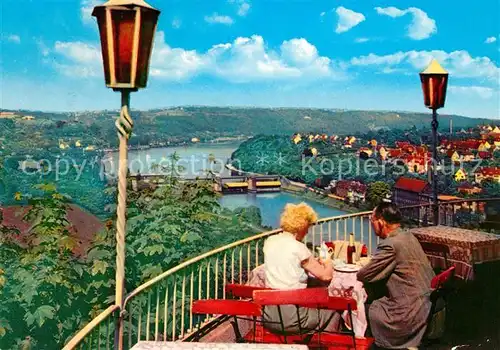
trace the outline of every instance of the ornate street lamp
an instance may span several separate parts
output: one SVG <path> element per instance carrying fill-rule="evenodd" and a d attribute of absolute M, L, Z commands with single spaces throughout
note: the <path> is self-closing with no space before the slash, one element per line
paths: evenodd
<path fill-rule="evenodd" d="M 132 133 L 133 123 L 129 113 L 130 97 L 130 92 L 146 87 L 150 60 L 154 36 L 160 11 L 152 7 L 142 0 L 111 0 L 94 8 L 92 14 L 97 20 L 100 34 L 104 71 L 106 86 L 121 93 L 121 110 L 120 115 L 115 124 L 118 131 L 119 141 L 118 203 L 117 210 L 117 231 L 116 238 L 117 244 L 115 304 L 122 308 L 124 299 L 125 263 L 126 200 L 127 196 L 128 140 Z M 123 322 L 120 316 L 117 329 L 118 350 L 122 348 Z"/>
<path fill-rule="evenodd" d="M 438 126 L 437 115 L 437 109 L 444 107 L 448 80 L 448 73 L 434 58 L 427 68 L 422 72 L 420 74 L 425 106 L 433 111 L 432 118 L 432 133 L 433 151 L 432 182 L 433 206 L 433 217 L 434 225 L 439 225 L 439 220 L 438 192 L 437 185 L 437 164 L 438 160 L 437 149 L 437 130 Z"/>

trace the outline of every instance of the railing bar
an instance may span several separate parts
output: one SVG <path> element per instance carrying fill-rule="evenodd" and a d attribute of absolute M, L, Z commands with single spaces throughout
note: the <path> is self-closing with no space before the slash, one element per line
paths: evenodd
<path fill-rule="evenodd" d="M 100 350 L 101 338 L 101 330 L 100 332 L 102 323 L 100 323 L 97 328 L 98 339 L 97 340 L 98 350 Z"/>
<path fill-rule="evenodd" d="M 155 314 L 155 341 L 158 341 L 159 329 L 159 307 L 160 293 L 160 289 L 158 286 L 157 291 L 156 311 Z"/>
<path fill-rule="evenodd" d="M 215 267 L 215 299 L 218 299 L 218 290 L 219 282 L 218 277 L 219 257 L 216 258 Z"/>
<path fill-rule="evenodd" d="M 239 252 L 239 283 L 242 284 L 242 263 L 243 265 L 242 256 L 242 247 L 240 247 Z"/>
<path fill-rule="evenodd" d="M 181 306 L 181 336 L 180 334 L 181 340 L 184 336 L 184 332 L 185 316 L 185 290 L 186 280 L 186 276 L 184 273 L 183 277 L 182 286 L 182 294 L 181 301 L 182 305 Z"/>
<path fill-rule="evenodd" d="M 310 232 L 312 233 L 312 246 L 313 246 L 312 250 L 313 256 L 315 253 L 315 237 L 316 225 L 312 226 L 312 228 Z"/>
<path fill-rule="evenodd" d="M 177 279 L 174 278 L 174 284 L 173 297 L 173 301 L 172 314 L 173 312 L 172 321 L 172 341 L 175 341 L 176 337 L 176 308 L 177 288 Z"/>
<path fill-rule="evenodd" d="M 223 271 L 223 299 L 226 299 L 226 293 L 225 288 L 227 281 L 227 275 L 226 277 L 227 271 L 226 273 L 227 265 L 227 260 L 226 262 L 227 257 L 227 253 L 224 253 Z"/>
<path fill-rule="evenodd" d="M 138 302 L 139 306 L 138 310 L 139 314 L 138 319 L 138 336 L 137 341 L 138 343 L 141 339 L 140 340 L 141 335 L 142 317 L 142 309 L 141 311 L 142 305 L 142 301 L 139 300 Z"/>
<path fill-rule="evenodd" d="M 348 240 L 347 239 L 347 219 L 345 218 L 343 219 L 344 223 L 344 241 Z"/>
<path fill-rule="evenodd" d="M 323 237 L 324 232 L 323 231 L 323 225 L 325 224 L 321 224 L 320 229 L 320 246 L 322 245 L 324 240 Z"/>
<path fill-rule="evenodd" d="M 259 265 L 259 245 L 260 241 L 258 241 L 256 242 L 255 251 L 255 267 L 258 267 Z"/>
<path fill-rule="evenodd" d="M 355 236 L 356 232 L 356 221 L 357 217 L 353 217 L 352 220 L 352 231 L 350 231 L 354 233 Z"/>
<path fill-rule="evenodd" d="M 210 261 L 209 259 L 207 264 L 206 287 L 206 295 L 205 299 L 210 299 Z M 207 322 L 210 318 L 210 315 L 207 314 L 205 319 Z"/>
<path fill-rule="evenodd" d="M 128 328 L 129 332 L 128 337 L 128 348 L 131 348 L 132 346 L 132 313 L 133 309 L 132 306 L 133 304 L 131 303 L 128 308 L 129 308 L 129 317 Z"/>
<path fill-rule="evenodd" d="M 190 316 L 189 325 L 189 331 L 191 332 L 193 329 L 193 316 L 192 309 L 194 294 L 194 271 L 195 270 L 191 269 L 190 289 L 190 307 L 189 312 Z"/>
<path fill-rule="evenodd" d="M 369 255 L 372 255 L 372 226 L 370 221 L 368 225 L 369 245 Z"/>
<path fill-rule="evenodd" d="M 200 264 L 198 268 L 199 277 L 198 284 L 198 300 L 201 300 L 202 298 L 202 264 Z"/>
<path fill-rule="evenodd" d="M 168 303 L 169 299 L 168 292 L 169 289 L 168 280 L 166 282 L 166 287 L 164 303 L 164 322 L 163 337 L 163 341 L 167 341 L 167 336 L 168 312 Z"/>
<path fill-rule="evenodd" d="M 150 320 L 151 312 L 150 314 L 151 300 L 151 292 L 149 292 L 148 295 L 148 308 L 146 324 L 146 341 L 149 341 L 150 325 Z"/>
<path fill-rule="evenodd" d="M 107 320 L 106 337 L 106 350 L 110 349 L 109 348 L 109 337 L 110 331 L 109 333 L 110 323 L 110 317 L 108 317 Z"/>
<path fill-rule="evenodd" d="M 249 276 L 251 269 L 251 245 L 252 244 L 248 243 L 247 250 L 247 284 L 249 280 Z"/>
<path fill-rule="evenodd" d="M 332 240 L 332 235 L 331 228 L 332 230 L 331 225 L 331 221 L 329 221 L 328 224 L 328 238 L 330 243 Z"/>
<path fill-rule="evenodd" d="M 361 244 L 364 244 L 364 217 L 361 216 L 360 219 L 360 226 L 361 240 Z"/>
<path fill-rule="evenodd" d="M 339 220 L 334 221 L 336 222 L 336 239 L 338 242 L 339 238 Z"/>
<path fill-rule="evenodd" d="M 234 259 L 235 249 L 233 248 L 231 256 L 231 282 L 233 285 L 234 281 Z"/>
<path fill-rule="evenodd" d="M 92 336 L 94 332 L 93 330 L 91 333 L 90 331 L 89 338 L 89 350 L 92 350 Z"/>

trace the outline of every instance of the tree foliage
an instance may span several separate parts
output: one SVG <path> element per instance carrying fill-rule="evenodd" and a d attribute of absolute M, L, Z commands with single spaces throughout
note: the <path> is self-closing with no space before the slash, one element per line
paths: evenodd
<path fill-rule="evenodd" d="M 391 190 L 390 186 L 386 183 L 381 181 L 375 181 L 377 182 L 370 183 L 367 190 L 366 199 L 371 205 L 373 208 L 379 204 L 386 198 L 390 196 Z"/>
<path fill-rule="evenodd" d="M 66 342 L 71 335 L 106 308 L 113 299 L 115 262 L 115 220 L 108 220 L 103 231 L 97 232 L 84 257 L 76 257 L 73 251 L 77 242 L 67 218 L 70 199 L 57 191 L 56 187 L 50 183 L 36 186 L 42 195 L 26 199 L 30 207 L 24 219 L 32 225 L 26 235 L 14 228 L 5 226 L 0 215 L 0 329 L 0 340 L 3 349 L 16 349 L 23 344 L 36 349 L 54 349 Z M 260 213 L 246 214 L 241 211 L 234 212 L 220 207 L 212 187 L 206 182 L 175 183 L 170 180 L 167 185 L 137 193 L 129 193 L 128 212 L 126 270 L 126 291 L 130 292 L 140 284 L 191 257 L 258 232 Z"/>

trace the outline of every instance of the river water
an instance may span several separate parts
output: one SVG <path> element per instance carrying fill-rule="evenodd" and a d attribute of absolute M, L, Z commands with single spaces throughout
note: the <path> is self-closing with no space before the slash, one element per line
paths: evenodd
<path fill-rule="evenodd" d="M 139 171 L 143 174 L 161 173 L 161 170 L 152 171 L 151 166 L 156 163 L 169 166 L 170 162 L 168 156 L 176 152 L 180 159 L 178 163 L 184 168 L 178 171 L 180 175 L 189 178 L 206 176 L 206 170 L 209 169 L 224 176 L 230 176 L 229 172 L 223 166 L 239 144 L 197 144 L 186 147 L 172 147 L 129 151 L 129 166 L 131 174 L 135 174 Z M 317 213 L 320 218 L 343 215 L 347 213 L 337 209 L 287 193 L 268 193 L 264 194 L 237 194 L 225 195 L 219 199 L 222 206 L 232 209 L 239 207 L 255 206 L 261 209 L 262 224 L 275 228 L 279 227 L 279 218 L 282 210 L 287 203 L 299 203 L 303 201 L 309 204 Z M 118 161 L 118 156 L 116 152 L 106 161 L 106 171 L 111 174 L 116 172 Z"/>

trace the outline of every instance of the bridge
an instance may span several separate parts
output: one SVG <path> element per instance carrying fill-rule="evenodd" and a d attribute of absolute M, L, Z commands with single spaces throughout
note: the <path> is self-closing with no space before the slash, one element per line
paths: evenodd
<path fill-rule="evenodd" d="M 281 191 L 281 177 L 274 175 L 246 175 L 244 176 L 216 177 L 215 189 L 219 192 L 226 193 L 252 193 L 273 192 L 277 192 Z"/>
<path fill-rule="evenodd" d="M 249 174 L 245 175 L 224 177 L 218 176 L 211 176 L 191 178 L 178 177 L 177 179 L 181 182 L 198 181 L 208 181 L 213 183 L 215 191 L 226 194 L 235 193 L 252 193 L 275 192 L 281 192 L 282 180 L 281 176 L 275 175 L 263 175 Z M 130 175 L 133 191 L 137 191 L 145 187 L 148 187 L 152 185 L 157 186 L 166 185 L 168 176 L 160 174 Z"/>

